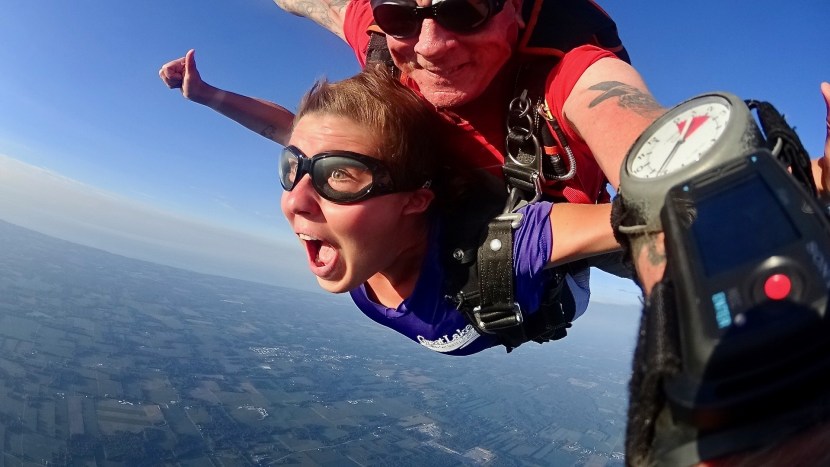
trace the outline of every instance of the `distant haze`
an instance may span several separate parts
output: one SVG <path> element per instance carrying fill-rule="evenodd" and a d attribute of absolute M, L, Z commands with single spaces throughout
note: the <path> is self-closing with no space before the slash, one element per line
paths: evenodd
<path fill-rule="evenodd" d="M 270 238 L 239 231 L 169 212 L 103 191 L 41 168 L 26 164 L 7 156 L 0 155 L 0 219 L 59 238 L 126 256 L 196 271 L 265 283 L 319 291 L 313 277 L 306 269 L 302 251 L 289 239 Z"/>
<path fill-rule="evenodd" d="M 236 230 L 200 219 L 167 211 L 93 187 L 55 173 L 0 154 L 0 219 L 62 239 L 129 257 L 196 271 L 263 283 L 320 292 L 315 279 L 308 270 L 302 250 L 289 235 L 265 235 Z M 592 274 L 592 301 L 610 304 L 638 304 L 639 290 L 631 282 L 594 270 Z"/>

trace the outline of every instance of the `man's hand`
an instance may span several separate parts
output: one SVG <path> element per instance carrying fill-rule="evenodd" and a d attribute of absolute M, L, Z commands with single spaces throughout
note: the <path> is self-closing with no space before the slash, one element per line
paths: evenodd
<path fill-rule="evenodd" d="M 824 81 L 821 85 L 821 91 L 825 101 L 826 107 L 826 131 L 827 129 L 826 137 L 825 150 L 824 157 L 830 157 L 830 83 Z"/>
<path fill-rule="evenodd" d="M 826 136 L 823 156 L 813 161 L 813 175 L 821 198 L 826 201 L 830 199 L 830 83 L 824 81 L 821 85 L 821 90 L 826 106 Z"/>
<path fill-rule="evenodd" d="M 180 89 L 184 97 L 190 100 L 201 104 L 208 105 L 215 96 L 218 90 L 203 81 L 196 66 L 195 57 L 195 51 L 192 49 L 187 52 L 185 56 L 167 63 L 163 65 L 159 72 L 159 75 L 163 82 L 171 89 Z"/>

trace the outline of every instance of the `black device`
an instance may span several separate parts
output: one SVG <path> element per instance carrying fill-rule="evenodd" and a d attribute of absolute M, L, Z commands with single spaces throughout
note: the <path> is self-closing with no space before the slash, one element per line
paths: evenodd
<path fill-rule="evenodd" d="M 659 465 L 687 465 L 766 445 L 830 417 L 830 319 L 827 315 L 830 298 L 830 222 L 816 195 L 809 158 L 793 129 L 769 102 L 743 101 L 730 93 L 714 92 L 691 98 L 666 112 L 635 141 L 621 170 L 619 232 L 630 237 L 665 233 L 666 273 L 647 299 L 635 356 L 626 447 L 630 458 Z"/>
<path fill-rule="evenodd" d="M 670 189 L 660 216 L 665 233 L 669 272 L 674 283 L 682 371 L 664 382 L 665 393 L 674 418 L 703 432 L 720 429 L 786 410 L 810 397 L 804 387 L 826 388 L 830 368 L 827 308 L 830 292 L 830 221 L 814 197 L 809 195 L 766 149 L 760 149 L 697 176 Z"/>

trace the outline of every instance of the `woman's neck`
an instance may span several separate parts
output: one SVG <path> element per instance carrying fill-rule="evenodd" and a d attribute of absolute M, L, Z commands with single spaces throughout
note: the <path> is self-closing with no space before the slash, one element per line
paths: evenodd
<path fill-rule="evenodd" d="M 424 225 L 423 228 L 401 229 L 402 232 L 410 231 L 409 241 L 405 242 L 388 266 L 368 279 L 365 285 L 369 297 L 378 303 L 389 308 L 396 308 L 407 298 L 412 294 L 419 278 L 422 265 L 428 249 L 428 226 Z"/>

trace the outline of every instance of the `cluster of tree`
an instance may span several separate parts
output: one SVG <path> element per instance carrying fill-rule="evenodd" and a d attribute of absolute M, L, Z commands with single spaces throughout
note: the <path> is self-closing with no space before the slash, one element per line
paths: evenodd
<path fill-rule="evenodd" d="M 125 464 L 133 466 L 149 466 L 158 465 L 161 460 L 171 457 L 171 453 L 164 450 L 157 441 L 149 441 L 144 433 L 136 433 L 119 431 L 111 435 L 102 436 L 101 443 L 105 456 L 108 461 L 124 462 Z M 150 438 L 154 438 L 157 436 L 151 433 Z"/>

